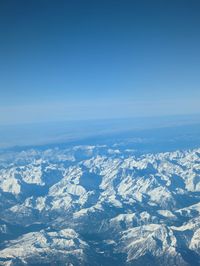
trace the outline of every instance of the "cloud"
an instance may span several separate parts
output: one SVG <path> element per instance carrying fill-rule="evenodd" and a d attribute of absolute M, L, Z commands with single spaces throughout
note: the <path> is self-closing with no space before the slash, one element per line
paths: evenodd
<path fill-rule="evenodd" d="M 121 101 L 112 99 L 101 99 L 94 101 L 78 101 L 74 102 L 68 101 L 47 102 L 41 103 L 17 105 L 5 106 L 0 107 L 0 124 L 12 124 L 29 123 L 46 122 L 91 119 L 104 119 L 117 118 L 132 117 L 149 116 L 172 115 L 199 113 L 200 111 L 199 102 L 197 99 L 179 100 L 170 99 L 162 100 L 151 100 L 123 99 Z"/>

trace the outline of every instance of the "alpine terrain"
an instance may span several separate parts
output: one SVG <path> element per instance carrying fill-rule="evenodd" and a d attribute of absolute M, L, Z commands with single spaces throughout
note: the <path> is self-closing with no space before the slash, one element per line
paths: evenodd
<path fill-rule="evenodd" d="M 32 266 L 65 265 L 71 266 L 84 265 L 92 266 L 109 265 L 122 266 L 120 265 L 193 266 L 200 265 L 200 148 L 138 154 L 135 150 L 121 143 L 114 144 L 65 146 L 40 148 L 35 147 L 18 150 L 8 150 L 0 155 L 0 265 L 9 266 L 28 265 Z"/>

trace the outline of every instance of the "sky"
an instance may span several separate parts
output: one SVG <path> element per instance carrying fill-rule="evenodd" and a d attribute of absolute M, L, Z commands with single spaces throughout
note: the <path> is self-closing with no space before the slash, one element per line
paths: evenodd
<path fill-rule="evenodd" d="M 133 117 L 200 113 L 200 19 L 200 0 L 153 0 L 149 1 L 139 0 L 45 0 L 1 0 L 0 8 L 0 125 L 56 121 Z"/>

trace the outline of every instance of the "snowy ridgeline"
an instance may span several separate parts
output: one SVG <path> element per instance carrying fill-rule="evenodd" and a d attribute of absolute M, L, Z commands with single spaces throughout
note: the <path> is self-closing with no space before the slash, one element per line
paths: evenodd
<path fill-rule="evenodd" d="M 28 149 L 23 151 L 0 154 L 0 241 L 0 265 L 125 265 L 181 265 L 200 265 L 200 149 L 151 154 L 138 155 L 133 149 L 121 149 L 120 145 L 113 144 L 109 146 L 105 145 L 97 146 L 77 146 L 70 148 Z"/>

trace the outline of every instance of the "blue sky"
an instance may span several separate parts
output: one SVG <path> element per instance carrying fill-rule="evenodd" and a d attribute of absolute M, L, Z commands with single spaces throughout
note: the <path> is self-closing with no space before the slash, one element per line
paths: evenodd
<path fill-rule="evenodd" d="M 200 107 L 200 68 L 199 64 L 200 56 L 200 36 L 199 32 L 200 24 L 200 2 L 192 0 L 145 1 L 111 0 L 85 0 L 61 1 L 44 0 L 14 1 L 8 0 L 0 2 L 0 69 L 1 73 L 0 86 L 0 124 L 57 121 L 78 119 L 116 118 L 127 117 L 200 113 Z"/>

